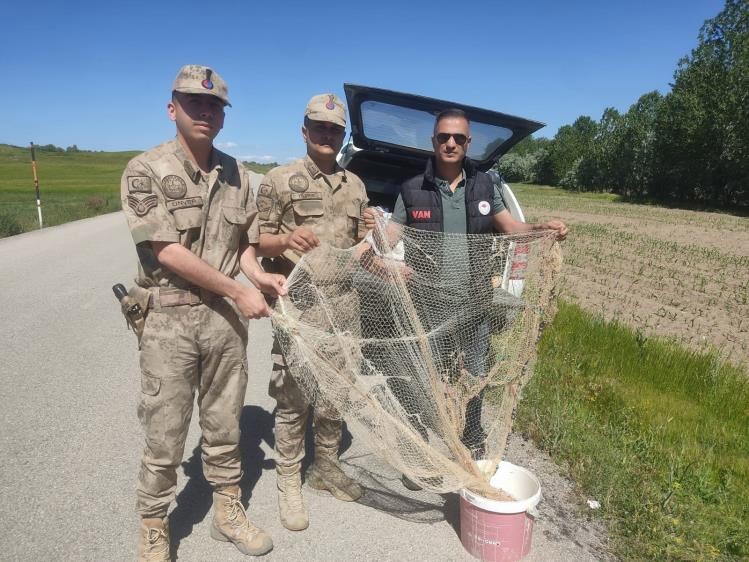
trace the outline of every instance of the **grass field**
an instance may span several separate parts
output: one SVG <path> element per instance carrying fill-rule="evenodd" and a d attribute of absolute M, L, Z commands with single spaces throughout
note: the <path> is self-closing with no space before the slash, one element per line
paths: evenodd
<path fill-rule="evenodd" d="M 276 163 L 269 164 L 265 164 L 256 162 L 251 162 L 243 161 L 242 163 L 246 168 L 250 170 L 264 175 L 273 168 L 277 166 Z"/>
<path fill-rule="evenodd" d="M 120 178 L 127 163 L 139 151 L 117 152 L 54 152 L 36 151 L 42 204 L 44 226 L 52 226 L 121 209 L 119 195 Z M 24 232 L 38 228 L 35 193 L 29 149 L 0 144 L 0 238 Z M 264 174 L 271 166 L 254 163 L 244 163 L 248 168 Z"/>
<path fill-rule="evenodd" d="M 37 161 L 44 225 L 51 226 L 120 209 L 119 190 L 120 177 L 126 164 L 137 152 L 37 152 Z M 38 228 L 38 223 L 30 153 L 27 148 L 22 148 L 0 145 L 0 237 L 16 234 Z"/>
<path fill-rule="evenodd" d="M 617 553 L 624 560 L 746 560 L 749 556 L 749 384 L 744 373 L 722 363 L 717 356 L 692 352 L 673 342 L 643 336 L 641 332 L 562 302 L 555 320 L 542 336 L 534 377 L 524 391 L 515 427 L 527 433 L 559 462 L 565 465 L 585 496 L 599 500 Z"/>

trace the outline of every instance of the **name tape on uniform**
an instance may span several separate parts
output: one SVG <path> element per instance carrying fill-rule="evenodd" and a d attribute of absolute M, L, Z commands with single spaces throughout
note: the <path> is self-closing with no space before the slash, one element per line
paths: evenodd
<path fill-rule="evenodd" d="M 195 197 L 187 198 L 178 200 L 166 201 L 166 205 L 167 209 L 171 211 L 173 210 L 192 207 L 203 207 L 203 199 L 200 195 Z"/>
<path fill-rule="evenodd" d="M 318 192 L 307 192 L 305 193 L 291 193 L 291 201 L 304 200 L 323 200 L 323 194 Z"/>

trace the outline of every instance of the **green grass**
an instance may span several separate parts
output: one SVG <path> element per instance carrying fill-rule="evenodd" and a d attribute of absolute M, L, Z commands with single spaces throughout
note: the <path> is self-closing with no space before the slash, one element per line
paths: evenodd
<path fill-rule="evenodd" d="M 641 333 L 615 323 L 606 323 L 574 306 L 561 302 L 558 315 L 542 336 L 535 375 L 524 392 L 518 413 L 517 429 L 526 432 L 568 469 L 586 496 L 600 501 L 618 555 L 627 560 L 734 560 L 749 558 L 749 380 L 742 371 L 720 363 L 714 356 L 692 353 L 669 341 L 645 338 Z"/>
<path fill-rule="evenodd" d="M 266 164 L 253 161 L 242 161 L 242 165 L 248 169 L 264 175 L 273 168 L 277 167 L 279 164 L 275 162 Z"/>
<path fill-rule="evenodd" d="M 51 226 L 120 209 L 119 190 L 120 178 L 126 164 L 137 152 L 37 152 L 37 165 L 40 187 L 44 226 Z M 29 149 L 0 144 L 0 237 L 6 236 L 38 228 L 35 193 Z"/>
<path fill-rule="evenodd" d="M 121 175 L 128 161 L 140 151 L 112 152 L 49 152 L 37 150 L 36 154 L 42 204 L 44 227 L 52 226 L 121 209 L 119 190 Z M 17 234 L 38 228 L 36 200 L 29 148 L 0 144 L 0 238 Z M 263 174 L 278 164 L 262 164 L 255 162 L 244 162 L 245 167 Z"/>

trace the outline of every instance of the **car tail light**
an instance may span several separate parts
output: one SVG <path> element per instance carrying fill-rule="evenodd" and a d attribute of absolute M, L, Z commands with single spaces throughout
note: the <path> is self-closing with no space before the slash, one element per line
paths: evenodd
<path fill-rule="evenodd" d="M 525 276 L 525 271 L 528 265 L 528 260 L 529 244 L 516 244 L 511 264 L 511 269 L 509 279 L 512 280 L 522 280 Z"/>

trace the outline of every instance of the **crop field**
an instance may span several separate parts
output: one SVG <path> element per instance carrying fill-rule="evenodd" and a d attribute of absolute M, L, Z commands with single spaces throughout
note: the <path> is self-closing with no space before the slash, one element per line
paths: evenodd
<path fill-rule="evenodd" d="M 617 202 L 615 196 L 604 194 L 569 193 L 562 190 L 538 186 L 518 185 L 514 187 L 529 220 L 560 218 L 572 228 L 563 248 L 565 262 L 560 296 L 607 320 L 617 320 L 638 330 L 645 336 L 656 335 L 674 339 L 694 350 L 716 352 L 720 360 L 743 365 L 749 364 L 749 218 L 720 213 L 691 211 Z"/>
<path fill-rule="evenodd" d="M 602 507 L 588 516 L 605 519 L 614 553 L 623 560 L 749 560 L 749 358 L 748 347 L 749 219 L 727 214 L 688 211 L 621 203 L 610 195 L 569 193 L 553 188 L 519 185 L 514 188 L 530 221 L 560 217 L 570 225 L 570 235 L 563 245 L 564 261 L 558 314 L 543 333 L 533 378 L 523 392 L 515 429 L 530 436 L 566 468 L 584 498 L 597 499 Z"/>

